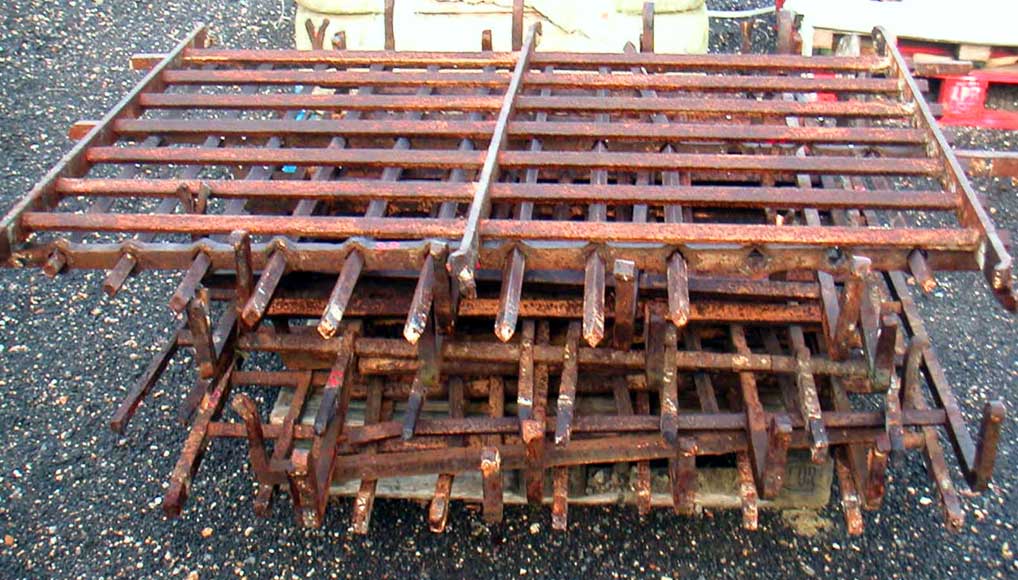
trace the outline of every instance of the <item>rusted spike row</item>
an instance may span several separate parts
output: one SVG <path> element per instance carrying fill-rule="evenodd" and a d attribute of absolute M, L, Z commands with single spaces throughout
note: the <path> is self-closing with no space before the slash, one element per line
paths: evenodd
<path fill-rule="evenodd" d="M 121 433 L 180 348 L 192 351 L 197 376 L 177 414 L 190 428 L 163 504 L 168 516 L 180 513 L 208 445 L 216 438 L 246 438 L 257 513 L 267 515 L 279 488 L 289 497 L 301 526 L 321 526 L 331 496 L 354 497 L 350 530 L 367 534 L 375 498 L 402 494 L 426 502 L 429 529 L 444 531 L 453 500 L 478 503 L 487 522 L 502 521 L 509 503 L 549 504 L 553 529 L 567 528 L 569 503 L 633 503 L 641 515 L 658 506 L 688 517 L 722 495 L 741 508 L 744 528 L 757 529 L 759 508 L 781 505 L 803 480 L 825 487 L 836 474 L 849 533 L 862 533 L 863 511 L 881 507 L 895 470 L 916 451 L 922 454 L 951 528 L 960 528 L 964 512 L 939 437 L 946 432 L 967 485 L 978 492 L 989 484 L 1005 412 L 1001 402 L 986 405 L 977 439 L 970 435 L 909 293 L 905 271 L 928 291 L 938 270 L 982 270 L 1001 303 L 1015 309 L 1010 257 L 921 101 L 895 47 L 879 32 L 875 56 L 654 55 L 653 6 L 645 6 L 642 42 L 615 55 L 545 53 L 537 50 L 539 28 L 523 29 L 523 2 L 514 3 L 512 53 L 494 53 L 487 33 L 479 53 L 397 53 L 387 1 L 384 52 L 347 52 L 342 39 L 325 49 L 325 27 L 310 31 L 315 51 L 224 51 L 207 47 L 201 29 L 162 59 L 138 58 L 153 70 L 119 107 L 89 128 L 74 150 L 6 216 L 0 254 L 11 266 L 110 270 L 104 288 L 114 294 L 132 274 L 159 268 L 182 273 L 170 304 L 185 320 L 164 342 L 109 422 Z M 715 491 L 703 471 L 729 469 L 733 488 Z M 914 228 L 898 211 L 928 215 L 937 228 Z M 266 416 L 257 399 L 275 401 Z M 899 191 L 898 176 L 916 184 Z"/>
<path fill-rule="evenodd" d="M 259 322 L 283 274 L 288 267 L 286 255 L 281 251 L 272 252 L 257 285 L 245 304 L 241 312 L 241 318 L 246 327 L 253 327 Z M 336 289 L 333 294 L 333 300 L 338 295 L 342 296 L 342 289 L 348 286 L 352 288 L 360 269 L 359 254 L 355 253 L 347 258 Z M 314 213 L 319 202 L 315 200 L 300 200 L 293 210 L 292 216 L 306 216 Z M 333 176 L 335 169 L 330 167 L 319 167 L 312 177 L 312 181 L 327 181 Z M 346 138 L 336 136 L 331 139 L 328 146 L 331 149 L 344 149 L 347 145 Z M 329 314 L 339 313 L 336 319 L 336 324 L 342 316 L 342 306 L 334 306 L 328 310 Z M 373 87 L 361 87 L 357 92 L 365 92 L 369 94 L 373 91 Z M 373 65 L 372 70 L 381 70 L 381 66 Z M 359 118 L 360 113 L 352 113 L 354 119 Z M 334 332 L 335 327 L 326 327 Z M 352 273 L 348 273 L 347 266 Z"/>
<path fill-rule="evenodd" d="M 364 259 L 361 253 L 354 251 L 346 259 L 321 320 L 318 326 L 319 331 L 322 336 L 327 338 L 333 335 L 343 317 L 347 305 L 363 269 Z M 370 203 L 365 213 L 365 217 L 374 217 L 384 215 L 386 211 L 386 205 L 383 201 L 377 200 Z M 398 181 L 402 173 L 402 169 L 398 167 L 391 167 L 384 170 L 382 176 L 382 181 Z M 400 137 L 393 146 L 394 150 L 407 150 L 411 146 L 408 137 Z M 423 96 L 430 94 L 431 88 L 421 88 L 417 94 Z M 420 118 L 420 112 L 409 112 L 406 117 L 411 119 Z M 423 304 L 425 291 L 422 290 L 420 299 Z"/>
<path fill-rule="evenodd" d="M 622 400 L 615 381 L 585 378 L 585 373 L 613 373 L 613 364 L 597 363 L 600 357 L 589 352 L 599 350 L 608 355 L 612 350 L 579 348 L 580 322 L 576 319 L 565 327 L 555 323 L 566 348 L 526 346 L 534 332 L 530 323 L 525 324 L 519 343 L 523 356 L 518 355 L 514 344 L 499 346 L 505 353 L 481 355 L 484 345 L 469 340 L 463 345 L 448 344 L 444 349 L 449 356 L 488 360 L 493 369 L 503 360 L 506 368 L 519 370 L 516 380 L 505 381 L 502 376 L 488 376 L 486 387 L 462 389 L 461 379 L 449 377 L 422 390 L 421 370 L 413 375 L 412 368 L 386 363 L 381 368 L 363 369 L 392 382 L 383 389 L 383 397 L 411 401 L 424 396 L 435 402 L 449 396 L 451 420 L 417 419 L 414 437 L 399 444 L 399 435 L 404 433 L 401 421 L 345 429 L 347 443 L 338 445 L 338 477 L 370 482 L 385 477 L 447 472 L 436 487 L 431 519 L 434 529 L 441 529 L 449 502 L 453 497 L 452 479 L 457 474 L 483 468 L 481 495 L 487 513 L 496 514 L 505 501 L 498 492 L 507 470 L 531 470 L 538 466 L 547 466 L 553 476 L 552 499 L 555 526 L 564 525 L 569 492 L 570 465 L 636 461 L 641 465 L 652 459 L 669 459 L 670 504 L 681 513 L 692 513 L 696 504 L 695 475 L 697 455 L 735 454 L 742 484 L 739 492 L 748 528 L 755 525 L 757 493 L 772 498 L 781 491 L 789 448 L 815 450 L 815 420 L 792 399 L 792 405 L 781 401 L 777 411 L 768 392 L 781 391 L 779 376 L 799 377 L 808 371 L 815 385 L 834 386 L 833 381 L 851 377 L 865 381 L 874 381 L 866 360 L 836 362 L 815 354 L 807 371 L 802 367 L 807 343 L 822 346 L 824 337 L 820 323 L 789 328 L 779 340 L 789 346 L 771 350 L 766 344 L 774 329 L 736 325 L 710 329 L 701 322 L 688 327 L 684 343 L 714 349 L 726 344 L 737 357 L 730 360 L 732 366 L 710 369 L 730 395 L 730 412 L 719 411 L 712 382 L 697 381 L 705 356 L 684 357 L 676 350 L 674 359 L 676 382 L 697 386 L 695 397 L 703 413 L 676 413 L 676 431 L 680 433 L 671 444 L 661 433 L 659 414 L 639 395 L 659 391 L 652 381 L 645 379 L 641 368 L 662 365 L 649 353 L 641 357 L 642 351 L 617 351 L 615 364 L 624 363 L 627 356 L 637 363 L 632 366 Z M 861 475 L 851 475 L 852 482 L 843 484 L 847 509 L 851 506 L 853 484 L 858 486 L 868 507 L 875 507 L 882 499 L 891 448 L 886 414 L 853 412 L 850 405 L 834 412 L 822 411 L 819 421 L 832 430 L 828 444 L 838 451 L 859 445 L 866 452 Z M 530 366 L 534 360 L 552 362 L 550 371 L 560 374 L 558 401 L 555 417 L 535 424 L 525 413 L 527 396 L 541 398 L 529 384 Z M 337 352 L 340 358 L 378 356 L 381 352 L 414 361 L 420 353 L 392 348 L 399 339 L 356 338 L 352 347 L 345 338 L 334 344 L 308 330 L 297 334 L 319 344 L 320 353 Z M 913 402 L 904 401 L 901 416 L 903 448 L 922 448 L 938 457 L 921 433 L 947 423 L 947 412 L 923 416 Z M 481 421 L 477 416 L 458 419 L 461 398 L 487 401 L 489 406 L 511 395 L 514 389 L 521 404 L 518 419 Z M 264 438 L 288 436 L 272 423 L 254 428 L 251 417 L 244 417 L 247 426 L 238 431 L 220 423 L 210 429 L 217 436 L 246 436 L 255 443 L 252 459 L 253 471 L 259 472 Z M 310 352 L 291 340 L 263 331 L 244 339 L 242 348 L 280 352 Z M 237 385 L 274 385 L 297 384 L 304 379 L 277 372 L 245 371 L 236 375 Z M 304 509 L 306 524 L 320 521 L 323 493 L 321 483 L 314 487 L 299 470 L 289 476 L 305 481 L 305 490 L 299 505 L 313 505 L 311 513 Z M 331 372 L 310 372 L 307 382 L 323 391 L 323 409 L 333 409 L 336 369 L 350 363 L 333 363 Z M 608 415 L 584 413 L 580 419 L 569 419 L 570 409 L 584 404 L 599 392 L 613 402 Z M 982 445 L 974 455 L 992 460 L 994 444 L 994 426 L 999 424 L 999 407 L 991 407 Z M 458 453 L 451 441 L 462 438 L 498 436 L 522 438 L 475 448 L 469 445 Z M 637 391 L 636 415 L 629 421 L 615 411 L 631 390 Z M 293 428 L 289 437 L 316 445 L 323 431 L 312 424 L 311 429 Z M 545 446 L 533 431 L 561 431 L 562 424 L 568 426 L 569 440 L 549 441 Z M 920 357 L 911 355 L 905 370 L 905 380 L 914 385 L 921 374 L 915 370 Z M 676 328 L 662 319 L 662 331 L 652 331 L 649 336 L 661 336 L 666 351 Z M 483 371 L 471 370 L 455 365 L 446 370 L 476 382 Z M 771 357 L 766 365 L 741 367 L 766 349 Z M 370 395 L 361 387 L 352 384 L 349 394 L 352 400 L 366 400 Z M 259 482 L 285 481 L 285 471 L 259 476 Z M 296 465 L 321 465 L 298 453 Z M 192 334 L 182 338 L 184 344 L 195 345 Z M 286 468 L 286 461 L 275 461 L 274 469 Z M 638 469 L 637 489 L 645 489 Z M 712 437 L 728 429 L 731 433 L 720 439 Z M 763 428 L 756 427 L 758 415 L 764 417 Z M 475 343 L 475 355 L 463 347 Z M 910 308 L 904 305 L 896 309 L 908 314 Z M 637 504 L 646 506 L 646 499 L 636 498 Z M 922 352 L 921 340 L 912 352 Z M 573 300 L 583 302 L 579 290 Z M 670 399 L 670 395 L 661 397 L 661 404 Z M 316 369 L 330 366 L 327 360 Z M 948 494 L 945 505 L 953 505 Z M 759 433 L 762 443 L 754 443 Z M 362 446 L 371 453 L 360 453 Z M 983 466 L 987 459 L 976 459 Z M 846 477 L 839 462 L 839 473 Z"/>

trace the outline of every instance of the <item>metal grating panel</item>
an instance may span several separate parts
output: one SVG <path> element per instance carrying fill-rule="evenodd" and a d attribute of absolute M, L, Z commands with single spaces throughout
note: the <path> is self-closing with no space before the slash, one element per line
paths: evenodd
<path fill-rule="evenodd" d="M 1016 309 L 1010 257 L 927 110 L 893 43 L 876 30 L 877 53 L 853 57 L 709 55 L 541 53 L 532 27 L 516 53 L 426 53 L 212 49 L 200 28 L 168 55 L 135 59 L 149 73 L 132 93 L 101 121 L 76 125 L 79 144 L 4 219 L 7 265 L 110 270 L 103 288 L 113 295 L 137 272 L 165 268 L 183 273 L 169 305 L 186 317 L 113 416 L 112 428 L 122 431 L 179 347 L 193 348 L 198 377 L 179 413 L 191 428 L 163 505 L 168 515 L 179 514 L 206 445 L 215 437 L 246 437 L 259 490 L 255 509 L 268 510 L 275 488 L 287 484 L 301 523 L 320 526 L 333 482 L 359 481 L 353 528 L 366 531 L 378 478 L 438 475 L 428 523 L 441 531 L 457 474 L 480 471 L 485 517 L 500 520 L 508 481 L 532 502 L 544 501 L 547 478 L 554 526 L 565 528 L 571 476 L 589 465 L 635 464 L 631 499 L 643 512 L 655 505 L 652 472 L 666 474 L 668 505 L 687 515 L 697 506 L 697 470 L 711 456 L 735 462 L 747 528 L 755 527 L 757 504 L 781 494 L 790 451 L 801 450 L 818 464 L 834 461 L 850 531 L 861 532 L 861 509 L 880 505 L 889 458 L 920 449 L 942 497 L 949 526 L 958 528 L 963 516 L 936 430 L 945 429 L 971 487 L 984 489 L 991 474 L 1004 406 L 987 404 L 978 446 L 969 434 L 909 295 L 905 271 L 929 290 L 938 270 L 981 270 L 1004 307 Z M 231 400 L 241 423 L 223 420 L 225 404 L 233 388 L 280 390 L 288 404 L 268 423 L 247 394 Z M 268 352 L 286 371 L 238 356 L 248 352 Z"/>

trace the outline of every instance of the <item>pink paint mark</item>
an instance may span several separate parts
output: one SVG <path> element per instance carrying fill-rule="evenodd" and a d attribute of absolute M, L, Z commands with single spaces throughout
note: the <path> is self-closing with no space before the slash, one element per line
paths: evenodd
<path fill-rule="evenodd" d="M 344 371 L 339 369 L 331 371 L 326 383 L 326 388 L 330 389 L 334 389 L 339 388 L 343 381 L 344 375 Z"/>

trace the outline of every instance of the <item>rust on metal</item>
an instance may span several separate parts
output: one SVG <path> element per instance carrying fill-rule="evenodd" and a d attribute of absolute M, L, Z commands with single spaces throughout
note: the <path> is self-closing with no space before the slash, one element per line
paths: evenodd
<path fill-rule="evenodd" d="M 895 469 L 921 455 L 950 529 L 962 527 L 964 492 L 952 480 L 953 463 L 973 492 L 989 487 L 1005 416 L 1004 403 L 989 401 L 973 438 L 917 310 L 908 278 L 928 293 L 944 271 L 980 271 L 1005 309 L 1017 307 L 1009 252 L 932 118 L 894 43 L 878 30 L 872 56 L 654 55 L 654 7 L 645 6 L 641 42 L 613 55 L 541 52 L 538 26 L 525 31 L 523 1 L 513 4 L 512 52 L 493 52 L 487 30 L 478 53 L 396 52 L 392 1 L 385 2 L 383 51 L 346 51 L 343 34 L 327 49 L 326 26 L 310 27 L 312 51 L 212 49 L 201 27 L 166 55 L 139 55 L 131 63 L 150 72 L 104 119 L 74 125 L 75 148 L 4 217 L 0 257 L 10 267 L 38 267 L 53 275 L 76 268 L 108 271 L 102 288 L 113 296 L 133 277 L 155 269 L 177 272 L 177 285 L 167 302 L 185 319 L 162 342 L 109 421 L 122 433 L 181 348 L 193 356 L 196 382 L 178 388 L 188 432 L 162 504 L 168 517 L 181 513 L 207 447 L 221 437 L 247 441 L 256 514 L 269 515 L 275 495 L 288 495 L 300 526 L 321 527 L 332 496 L 353 497 L 350 530 L 368 534 L 376 497 L 410 497 L 428 503 L 426 522 L 435 533 L 446 529 L 453 501 L 478 503 L 487 522 L 500 522 L 511 504 L 549 505 L 552 528 L 566 529 L 570 504 L 632 503 L 642 516 L 659 507 L 694 516 L 722 496 L 741 510 L 745 529 L 759 528 L 759 510 L 798 498 L 801 483 L 837 479 L 847 531 L 862 534 L 865 510 L 891 502 Z M 974 174 L 1001 174 L 1011 160 L 963 155 Z M 720 491 L 711 488 L 713 478 L 732 484 Z"/>

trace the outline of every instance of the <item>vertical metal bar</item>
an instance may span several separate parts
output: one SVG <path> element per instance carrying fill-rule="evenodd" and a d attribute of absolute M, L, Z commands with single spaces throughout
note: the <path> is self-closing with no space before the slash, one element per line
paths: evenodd
<path fill-rule="evenodd" d="M 870 259 L 861 257 L 853 257 L 851 261 L 849 276 L 844 285 L 843 298 L 833 337 L 830 346 L 831 357 L 836 360 L 843 360 L 848 357 L 850 348 L 849 344 L 858 329 L 860 318 L 860 309 L 866 285 L 866 280 L 870 273 Z"/>
<path fill-rule="evenodd" d="M 616 259 L 613 267 L 614 287 L 614 299 L 615 313 L 613 331 L 613 347 L 620 350 L 627 350 L 631 348 L 634 334 L 635 320 L 638 303 L 638 296 L 639 274 L 634 261 L 629 260 Z"/>
<path fill-rule="evenodd" d="M 361 481 L 359 488 L 354 500 L 351 522 L 351 531 L 361 535 L 368 534 L 377 486 L 377 479 L 366 479 Z M 364 421 L 366 426 L 382 421 L 383 387 L 381 377 L 373 377 L 368 382 Z M 367 456 L 374 455 L 377 451 L 377 444 L 368 444 L 364 449 L 362 453 Z"/>
<path fill-rule="evenodd" d="M 762 405 L 760 401 L 755 378 L 752 372 L 739 372 L 739 378 L 743 405 L 747 420 L 747 429 L 750 455 L 752 460 L 751 464 L 760 494 L 765 498 L 769 499 L 774 496 L 768 495 L 774 490 L 765 486 L 765 476 L 767 472 L 767 452 L 771 438 L 768 434 L 766 418 Z M 736 352 L 741 355 L 750 355 L 751 352 L 747 344 L 744 330 L 741 325 L 732 325 L 730 329 L 732 342 Z"/>
<path fill-rule="evenodd" d="M 204 252 L 199 252 L 195 257 L 172 296 L 169 302 L 170 308 L 178 314 L 184 312 L 195 293 L 202 280 L 207 273 L 211 265 L 211 258 Z"/>
<path fill-rule="evenodd" d="M 909 269 L 917 283 L 924 293 L 930 293 L 937 287 L 937 282 L 923 255 L 922 251 L 917 249 L 912 251 L 908 256 Z"/>
<path fill-rule="evenodd" d="M 436 482 L 435 492 L 429 507 L 428 519 L 431 532 L 440 533 L 444 531 L 447 523 L 452 488 L 454 481 L 454 474 L 448 473 L 440 473 Z M 464 386 L 462 379 L 458 377 L 449 377 L 448 385 L 449 414 L 451 418 L 461 418 L 465 415 Z M 455 444 L 461 441 L 454 441 Z"/>
<path fill-rule="evenodd" d="M 946 523 L 949 529 L 960 530 L 965 518 L 958 492 L 953 483 L 946 461 L 938 433 L 936 427 L 924 426 L 922 432 L 924 443 L 924 458 L 928 473 L 939 492 Z M 910 344 L 906 359 L 905 382 L 903 389 L 903 402 L 906 407 L 917 409 L 925 409 L 929 406 L 921 393 L 920 376 L 924 350 L 929 346 L 926 336 L 914 336 Z"/>
<path fill-rule="evenodd" d="M 293 450 L 290 457 L 290 468 L 287 474 L 298 521 L 302 526 L 316 528 L 323 524 L 337 455 L 336 446 L 346 424 L 356 370 L 354 338 L 360 329 L 352 323 L 346 332 L 336 359 L 338 364 L 349 360 L 338 386 L 339 392 L 334 405 L 330 404 L 334 411 L 326 411 L 331 417 L 324 432 L 312 438 L 310 450 L 301 448 Z M 322 406 L 328 402 L 323 395 Z M 333 371 L 339 366 L 334 364 Z"/>
<path fill-rule="evenodd" d="M 886 488 L 887 467 L 890 450 L 890 444 L 885 433 L 876 439 L 873 446 L 869 449 L 867 459 L 867 478 L 864 496 L 867 509 L 874 510 L 880 507 Z"/>
<path fill-rule="evenodd" d="M 621 377 L 617 377 L 610 381 L 612 385 L 612 392 L 617 414 L 621 416 L 628 416 L 633 415 L 634 411 L 629 389 L 625 379 Z"/>
<path fill-rule="evenodd" d="M 882 314 L 881 309 L 882 298 L 876 274 L 864 277 L 864 288 L 860 306 L 860 319 L 863 350 L 872 372 L 874 387 L 887 388 L 894 370 L 894 361 L 898 327 L 896 317 Z"/>
<path fill-rule="evenodd" d="M 604 335 L 605 266 L 604 261 L 594 249 L 587 255 L 585 267 L 582 330 L 583 339 L 592 347 L 596 347 L 601 341 Z"/>
<path fill-rule="evenodd" d="M 646 515 L 651 511 L 652 505 L 652 493 L 651 470 L 650 461 L 641 461 L 637 463 L 637 477 L 635 485 L 637 507 L 639 515 Z M 643 391 L 636 394 L 636 413 L 640 415 L 649 415 L 651 411 L 649 393 Z"/>
<path fill-rule="evenodd" d="M 344 315 L 347 306 L 362 272 L 364 261 L 363 257 L 359 251 L 353 249 L 344 261 L 336 283 L 328 299 L 326 308 L 317 327 L 319 334 L 324 338 L 331 338 L 335 334 Z"/>
<path fill-rule="evenodd" d="M 404 338 L 412 344 L 416 344 L 424 331 L 427 324 L 429 314 L 433 303 L 435 274 L 434 259 L 429 251 L 421 268 L 404 327 L 403 334 Z"/>
<path fill-rule="evenodd" d="M 281 424 L 281 435 L 276 439 L 269 465 L 277 464 L 287 458 L 290 452 L 294 438 L 294 430 L 301 418 L 311 389 L 312 375 L 310 371 L 303 372 L 295 385 L 289 408 Z M 271 505 L 276 486 L 263 484 L 259 486 L 254 505 L 255 513 L 262 517 L 268 517 L 271 512 Z"/>
<path fill-rule="evenodd" d="M 743 528 L 753 531 L 759 528 L 759 517 L 758 496 L 750 459 L 748 453 L 739 451 L 736 455 L 736 460 L 740 499 L 743 517 Z"/>
<path fill-rule="evenodd" d="M 195 355 L 200 377 L 207 379 L 213 376 L 216 358 L 215 349 L 213 342 L 210 319 L 208 291 L 203 289 L 188 305 L 188 325 L 191 332 Z"/>
<path fill-rule="evenodd" d="M 849 450 L 845 448 L 839 448 L 834 451 L 835 466 L 839 484 L 842 506 L 846 522 L 847 531 L 849 535 L 862 535 L 864 526 L 860 498 L 852 471 L 849 462 L 848 456 Z"/>
<path fill-rule="evenodd" d="M 640 44 L 640 51 L 646 53 L 654 53 L 654 37 L 655 5 L 653 2 L 644 2 L 642 10 L 642 31 L 639 38 Z"/>
<path fill-rule="evenodd" d="M 230 237 L 230 243 L 234 250 L 235 256 L 235 291 L 238 314 L 243 304 L 247 302 L 253 292 L 254 284 L 250 237 L 246 231 L 238 230 L 232 233 Z"/>
<path fill-rule="evenodd" d="M 556 422 L 555 443 L 560 446 L 569 442 L 571 435 L 572 422 L 575 403 L 578 374 L 578 363 L 577 358 L 580 333 L 580 327 L 578 323 L 572 321 L 569 325 L 563 355 L 563 367 L 559 391 Z"/>
<path fill-rule="evenodd" d="M 678 392 L 677 355 L 677 329 L 672 325 L 663 325 L 663 363 L 660 396 L 661 411 L 660 430 L 665 440 L 672 444 L 676 444 L 678 436 L 678 417 L 679 411 Z"/>
<path fill-rule="evenodd" d="M 342 343 L 338 351 L 321 394 L 321 403 L 313 424 L 313 428 L 316 435 L 322 436 L 330 424 L 337 416 L 340 410 L 340 399 L 348 396 L 352 378 L 355 344 L 359 330 L 358 325 L 350 324 L 346 329 L 342 338 Z"/>
<path fill-rule="evenodd" d="M 587 255 L 585 267 L 582 334 L 586 342 L 592 347 L 596 347 L 603 339 L 605 327 L 605 263 L 596 248 Z M 602 203 L 591 203 L 588 208 L 587 221 L 600 222 L 607 220 L 607 206 Z M 608 171 L 597 168 L 590 171 L 590 181 L 592 185 L 603 186 L 608 184 Z M 596 123 L 610 123 L 610 114 L 600 113 L 595 116 Z M 604 140 L 598 140 L 593 149 L 599 153 L 608 150 Z M 597 90 L 597 97 L 604 98 L 609 97 L 609 90 Z M 606 67 L 600 67 L 599 74 L 606 75 L 612 72 Z"/>
<path fill-rule="evenodd" d="M 567 529 L 568 517 L 568 503 L 569 471 L 569 467 L 557 467 L 552 470 L 553 493 L 552 512 L 552 529 L 563 531 Z"/>
<path fill-rule="evenodd" d="M 523 47 L 524 9 L 524 0 L 514 0 L 512 10 L 511 50 L 515 52 L 521 51 Z"/>
<path fill-rule="evenodd" d="M 488 399 L 488 404 L 489 416 L 493 418 L 502 418 L 505 414 L 505 382 L 503 377 L 499 375 L 495 375 L 489 378 Z M 502 442 L 502 436 L 499 434 L 490 434 L 484 438 L 488 446 L 499 446 Z"/>
<path fill-rule="evenodd" d="M 232 399 L 231 406 L 242 419 L 245 427 L 249 449 L 249 459 L 253 473 L 259 483 L 269 483 L 269 465 L 265 447 L 261 416 L 255 403 L 247 395 L 239 394 Z"/>
<path fill-rule="evenodd" d="M 429 325 L 418 344 L 418 357 L 421 363 L 414 378 L 411 388 L 403 423 L 402 436 L 404 440 L 412 439 L 417 421 L 429 389 L 436 385 L 440 377 L 441 351 L 440 338 L 437 336 L 433 325 Z"/>
<path fill-rule="evenodd" d="M 429 506 L 428 518 L 430 530 L 435 533 L 443 533 L 447 524 L 452 488 L 454 477 L 450 474 L 439 474 L 436 484 L 434 494 Z"/>
<path fill-rule="evenodd" d="M 709 376 L 705 373 L 701 371 L 694 371 L 693 378 L 702 411 L 706 413 L 714 413 L 718 412 L 719 407 L 715 390 Z M 684 344 L 686 349 L 694 352 L 702 349 L 701 339 L 697 331 L 692 329 L 687 328 L 684 332 Z"/>
<path fill-rule="evenodd" d="M 450 271 L 458 281 L 460 290 L 465 296 L 472 297 L 476 296 L 476 286 L 474 275 L 478 257 L 480 239 L 479 234 L 480 221 L 488 217 L 491 208 L 490 191 L 491 184 L 497 180 L 499 172 L 498 159 L 499 151 L 504 147 L 508 137 L 508 124 L 515 108 L 516 96 L 522 89 L 524 73 L 529 69 L 529 61 L 536 47 L 537 37 L 540 33 L 540 21 L 529 28 L 523 49 L 519 53 L 513 74 L 506 91 L 478 180 L 468 214 L 463 237 L 458 248 L 449 258 Z"/>
<path fill-rule="evenodd" d="M 676 514 L 689 516 L 694 515 L 697 484 L 696 455 L 698 450 L 695 438 L 687 437 L 680 437 L 676 445 L 676 456 L 669 459 L 669 476 L 671 481 L 673 506 Z"/>
<path fill-rule="evenodd" d="M 544 495 L 544 439 L 549 381 L 549 370 L 547 364 L 537 363 L 534 372 L 534 389 L 532 419 L 523 421 L 521 426 L 523 439 L 526 447 L 525 462 L 526 467 L 524 474 L 528 503 L 538 505 L 542 503 Z M 536 335 L 537 343 L 543 346 L 550 342 L 550 326 L 548 320 L 542 320 L 536 323 Z"/>
<path fill-rule="evenodd" d="M 811 355 L 806 343 L 802 327 L 794 325 L 789 328 L 791 345 L 797 361 L 796 383 L 798 396 L 799 409 L 805 422 L 811 445 L 811 458 L 814 463 L 822 463 L 828 456 L 829 439 L 823 419 L 822 409 L 812 371 Z"/>
<path fill-rule="evenodd" d="M 890 377 L 890 385 L 885 395 L 885 430 L 889 440 L 889 447 L 893 458 L 897 461 L 903 457 L 905 452 L 903 420 L 901 402 L 901 382 L 896 372 L 891 372 Z"/>
<path fill-rule="evenodd" d="M 525 260 L 523 254 L 518 249 L 514 249 L 509 255 L 504 265 L 498 310 L 495 323 L 495 335 L 504 342 L 508 342 L 514 334 L 519 313 L 520 303 L 525 267 Z"/>
<path fill-rule="evenodd" d="M 780 414 L 772 416 L 767 435 L 768 439 L 763 481 L 763 488 L 762 493 L 763 497 L 770 499 L 778 496 L 783 486 L 788 452 L 792 431 L 792 426 L 787 415 Z"/>
<path fill-rule="evenodd" d="M 993 471 L 999 443 L 1002 426 L 1006 413 L 1003 401 L 990 401 L 984 406 L 979 435 L 979 444 L 976 450 L 975 465 L 970 473 L 969 480 L 971 487 L 976 491 L 982 491 L 987 490 Z"/>
<path fill-rule="evenodd" d="M 432 291 L 433 307 L 436 329 L 444 335 L 452 334 L 454 329 L 458 305 L 458 290 L 451 282 L 447 270 L 448 245 L 444 242 L 432 242 L 429 247 L 429 255 L 433 269 L 432 277 L 434 282 L 434 287 Z M 452 203 L 454 212 L 456 205 Z"/>
<path fill-rule="evenodd" d="M 240 319 L 248 328 L 254 328 L 262 318 L 286 269 L 287 259 L 283 251 L 277 250 L 272 253 L 256 284 L 253 292 L 248 301 L 242 308 Z"/>
<path fill-rule="evenodd" d="M 184 329 L 184 322 L 178 324 L 157 354 L 153 357 L 144 372 L 121 402 L 110 421 L 110 429 L 116 433 L 122 434 L 141 403 L 159 379 L 178 349 L 178 341 L 180 332 Z"/>
<path fill-rule="evenodd" d="M 680 252 L 675 252 L 669 259 L 667 273 L 667 289 L 669 308 L 669 318 L 677 328 L 682 328 L 687 324 L 690 314 L 690 302 L 688 284 L 688 273 L 685 259 Z"/>
<path fill-rule="evenodd" d="M 388 51 L 395 51 L 394 21 L 394 8 L 395 0 L 385 0 L 384 5 L 384 48 Z"/>
<path fill-rule="evenodd" d="M 186 439 L 181 453 L 171 475 L 169 486 L 162 503 L 164 514 L 169 518 L 174 518 L 180 515 L 182 507 L 189 494 L 192 480 L 200 464 L 201 459 L 209 443 L 208 436 L 209 425 L 221 410 L 231 387 L 230 378 L 232 374 L 233 365 L 232 362 L 212 390 L 205 395 L 199 405 L 199 410 Z"/>
<path fill-rule="evenodd" d="M 489 523 L 496 523 L 501 522 L 503 513 L 503 489 L 501 456 L 497 447 L 484 447 L 481 452 L 481 463 L 480 467 L 482 476 L 483 500 L 483 512 L 484 520 Z"/>
<path fill-rule="evenodd" d="M 517 385 L 517 403 L 518 413 L 521 423 L 533 418 L 534 392 L 534 363 L 533 344 L 535 336 L 535 324 L 533 320 L 524 320 L 520 342 L 520 358 Z"/>

